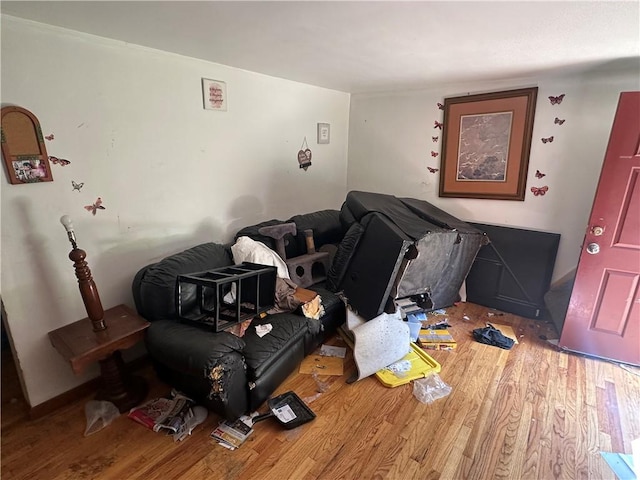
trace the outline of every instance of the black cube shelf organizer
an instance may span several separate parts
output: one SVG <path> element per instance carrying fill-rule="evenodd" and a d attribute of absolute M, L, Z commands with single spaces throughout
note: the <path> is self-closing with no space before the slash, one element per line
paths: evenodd
<path fill-rule="evenodd" d="M 208 327 L 217 332 L 267 311 L 274 306 L 276 277 L 276 267 L 246 262 L 238 265 L 188 274 L 178 275 L 176 285 L 176 302 L 178 317 L 186 322 Z"/>

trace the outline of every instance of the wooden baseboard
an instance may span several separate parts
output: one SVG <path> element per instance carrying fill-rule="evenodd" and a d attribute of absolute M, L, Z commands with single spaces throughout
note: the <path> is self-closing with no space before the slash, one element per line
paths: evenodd
<path fill-rule="evenodd" d="M 96 392 L 99 387 L 101 380 L 100 376 L 93 379 L 55 397 L 29 409 L 29 419 L 34 420 L 43 417 L 79 399 L 90 395 Z M 146 354 L 131 361 L 126 364 L 126 367 L 130 373 L 149 365 L 151 361 L 149 356 Z"/>

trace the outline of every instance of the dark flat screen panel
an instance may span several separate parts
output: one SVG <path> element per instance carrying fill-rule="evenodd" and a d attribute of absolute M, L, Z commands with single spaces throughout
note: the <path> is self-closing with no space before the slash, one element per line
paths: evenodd
<path fill-rule="evenodd" d="M 560 234 L 477 223 L 470 224 L 486 233 L 490 240 L 489 244 L 481 248 L 467 278 L 466 286 L 467 300 L 472 302 L 530 318 L 540 318 L 544 311 L 544 295 L 549 289 L 560 239 Z"/>

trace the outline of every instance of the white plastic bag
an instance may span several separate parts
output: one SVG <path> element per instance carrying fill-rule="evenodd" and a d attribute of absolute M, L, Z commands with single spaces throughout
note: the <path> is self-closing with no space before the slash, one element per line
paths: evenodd
<path fill-rule="evenodd" d="M 438 375 L 434 373 L 422 379 L 415 380 L 413 386 L 413 395 L 422 403 L 429 404 L 438 399 L 449 395 L 452 389 L 449 385 L 442 381 L 442 379 Z"/>
<path fill-rule="evenodd" d="M 87 436 L 97 432 L 107 426 L 116 418 L 121 414 L 118 409 L 112 402 L 92 400 L 85 404 L 86 426 L 84 436 Z"/>

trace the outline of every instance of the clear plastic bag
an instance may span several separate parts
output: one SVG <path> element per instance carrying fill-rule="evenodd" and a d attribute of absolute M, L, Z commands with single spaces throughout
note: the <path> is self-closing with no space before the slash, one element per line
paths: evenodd
<path fill-rule="evenodd" d="M 86 426 L 84 434 L 85 437 L 94 433 L 106 427 L 116 418 L 121 414 L 118 409 L 112 402 L 92 400 L 85 404 Z"/>
<path fill-rule="evenodd" d="M 429 404 L 438 399 L 445 397 L 450 394 L 451 390 L 452 390 L 450 386 L 444 382 L 442 380 L 437 374 L 432 374 L 422 379 L 416 380 L 413 383 L 413 395 L 422 403 Z"/>

